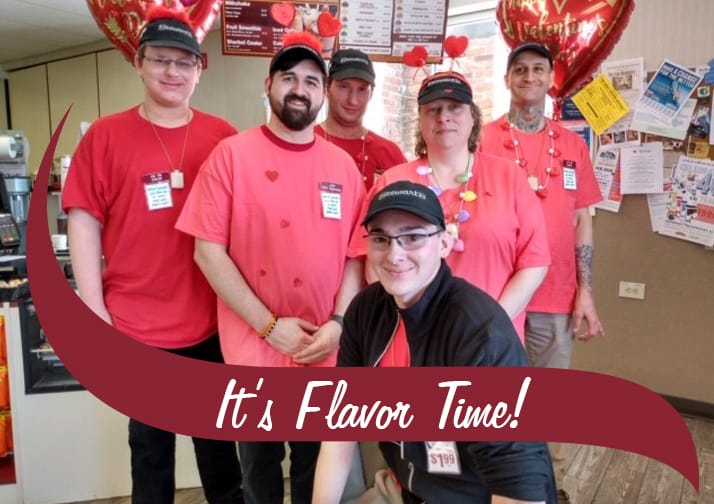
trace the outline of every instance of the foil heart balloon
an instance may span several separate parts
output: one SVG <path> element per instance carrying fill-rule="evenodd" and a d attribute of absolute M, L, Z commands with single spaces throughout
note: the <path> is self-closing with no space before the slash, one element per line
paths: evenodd
<path fill-rule="evenodd" d="M 497 18 L 501 31 L 508 46 L 513 48 L 527 41 L 536 41 L 545 45 L 550 49 L 554 62 L 553 83 L 548 93 L 559 103 L 592 74 L 612 50 L 627 24 L 631 13 L 634 8 L 634 0 L 553 0 L 527 1 L 500 0 L 497 9 Z"/>
<path fill-rule="evenodd" d="M 87 4 L 92 15 L 100 28 L 115 47 L 122 52 L 126 59 L 132 64 L 138 47 L 142 30 L 146 22 L 146 16 L 149 9 L 155 5 L 163 6 L 176 10 L 185 10 L 188 14 L 189 20 L 199 42 L 203 41 L 213 25 L 220 11 L 223 0 L 87 0 Z"/>

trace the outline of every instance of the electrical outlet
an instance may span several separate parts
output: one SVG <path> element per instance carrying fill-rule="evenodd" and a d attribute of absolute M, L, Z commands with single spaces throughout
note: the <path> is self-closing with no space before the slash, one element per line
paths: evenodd
<path fill-rule="evenodd" d="M 620 281 L 619 286 L 619 296 L 625 298 L 638 299 L 643 300 L 645 297 L 645 284 L 643 283 Z"/>

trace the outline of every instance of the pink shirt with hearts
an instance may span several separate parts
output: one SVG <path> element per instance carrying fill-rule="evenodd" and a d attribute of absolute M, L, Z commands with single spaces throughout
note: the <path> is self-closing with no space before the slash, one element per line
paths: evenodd
<path fill-rule="evenodd" d="M 300 317 L 319 326 L 333 314 L 335 298 L 341 285 L 348 245 L 364 196 L 364 186 L 354 162 L 347 153 L 319 137 L 307 145 L 290 144 L 278 138 L 265 125 L 248 130 L 219 144 L 204 164 L 177 224 L 177 228 L 193 236 L 226 246 L 229 254 L 256 296 L 278 317 Z M 219 299 L 218 304 L 218 323 L 222 349 L 226 363 L 256 366 L 293 367 L 292 358 L 277 351 L 260 338 L 257 333 Z M 335 364 L 336 353 L 315 366 L 331 366 Z M 326 215 L 325 203 L 337 203 Z"/>

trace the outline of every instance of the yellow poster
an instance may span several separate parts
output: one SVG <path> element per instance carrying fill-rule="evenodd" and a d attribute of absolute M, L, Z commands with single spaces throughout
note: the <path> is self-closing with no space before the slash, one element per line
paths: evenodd
<path fill-rule="evenodd" d="M 573 96 L 572 100 L 591 126 L 594 132 L 598 135 L 614 124 L 628 112 L 629 108 L 627 104 L 606 76 L 601 74 L 581 90 Z"/>

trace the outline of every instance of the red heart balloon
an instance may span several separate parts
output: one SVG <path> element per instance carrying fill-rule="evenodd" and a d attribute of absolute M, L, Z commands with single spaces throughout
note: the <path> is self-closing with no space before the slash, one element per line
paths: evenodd
<path fill-rule="evenodd" d="M 295 17 L 296 12 L 294 4 L 284 3 L 275 3 L 270 6 L 270 14 L 273 20 L 277 22 L 281 26 L 287 27 L 291 25 Z"/>
<path fill-rule="evenodd" d="M 505 0 L 500 0 L 497 9 L 497 18 L 501 31 L 508 46 L 513 48 L 527 41 L 536 41 L 545 45 L 550 49 L 554 62 L 553 85 L 548 92 L 558 103 L 578 87 L 584 80 L 588 79 L 612 50 L 627 24 L 631 13 L 634 8 L 634 0 L 601 0 L 597 2 L 590 0 L 542 0 L 538 2 L 516 2 Z"/>
<path fill-rule="evenodd" d="M 223 0 L 183 0 L 176 2 L 169 0 L 87 0 L 88 7 L 98 25 L 114 46 L 122 52 L 127 60 L 133 64 L 134 57 L 138 48 L 140 36 L 146 21 L 147 12 L 154 5 L 162 5 L 175 9 L 182 9 L 187 11 L 190 23 L 200 44 L 204 40 L 219 14 Z"/>
<path fill-rule="evenodd" d="M 317 22 L 318 32 L 320 36 L 324 37 L 328 37 L 335 36 L 339 33 L 342 27 L 341 21 L 334 16 L 328 11 L 324 11 L 320 13 Z"/>

